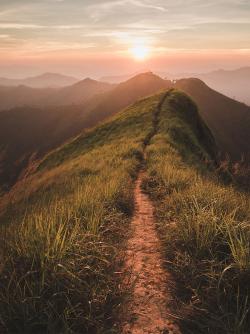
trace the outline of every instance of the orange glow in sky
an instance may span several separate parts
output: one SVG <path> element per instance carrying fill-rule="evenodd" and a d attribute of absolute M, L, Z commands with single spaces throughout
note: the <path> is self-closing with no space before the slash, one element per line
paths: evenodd
<path fill-rule="evenodd" d="M 176 72 L 201 72 L 215 70 L 220 68 L 231 69 L 250 65 L 250 40 L 249 36 L 250 26 L 250 2 L 246 0 L 239 1 L 235 0 L 188 0 L 169 1 L 163 0 L 51 0 L 36 1 L 32 0 L 0 0 L 0 76 L 20 76 L 36 74 L 46 71 L 57 71 L 69 74 L 95 76 L 127 72 L 138 72 L 142 67 L 153 71 Z"/>
<path fill-rule="evenodd" d="M 132 55 L 135 60 L 142 61 L 146 59 L 149 55 L 149 48 L 143 45 L 137 45 L 135 46 L 130 50 Z"/>

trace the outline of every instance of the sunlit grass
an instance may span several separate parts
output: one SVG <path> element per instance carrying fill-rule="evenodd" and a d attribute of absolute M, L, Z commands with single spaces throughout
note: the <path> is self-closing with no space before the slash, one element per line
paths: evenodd
<path fill-rule="evenodd" d="M 172 90 L 159 116 L 158 132 L 149 143 L 148 139 L 154 132 L 154 114 L 160 95 L 140 101 L 109 121 L 82 135 L 48 155 L 27 178 L 17 184 L 9 194 L 3 198 L 2 207 L 5 211 L 0 229 L 0 332 L 31 333 L 108 333 L 112 327 L 113 317 L 121 301 L 121 293 L 119 283 L 114 274 L 118 254 L 133 208 L 132 200 L 134 181 L 142 159 L 143 147 L 147 142 L 146 159 L 148 176 L 144 182 L 144 187 L 150 194 L 155 203 L 157 223 L 164 245 L 167 259 L 178 281 L 182 281 L 191 298 L 183 301 L 183 305 L 193 306 L 194 310 L 190 316 L 192 325 L 201 333 L 207 333 L 207 328 L 222 333 L 246 334 L 249 325 L 250 219 L 250 202 L 248 194 L 239 191 L 232 185 L 225 185 L 216 174 L 211 162 L 216 150 L 212 135 L 197 115 L 195 105 L 184 94 Z"/>
<path fill-rule="evenodd" d="M 124 232 L 133 208 L 133 183 L 141 158 L 144 139 L 152 129 L 152 112 L 159 97 L 144 99 L 112 119 L 46 156 L 34 173 L 18 184 L 6 199 L 13 204 L 6 206 L 6 211 L 3 217 L 0 236 L 2 260 L 0 284 L 0 327 L 9 332 L 26 333 L 53 333 L 90 332 L 101 333 L 110 326 L 112 315 L 119 304 L 120 290 L 114 274 L 115 268 L 115 259 L 119 251 L 117 247 Z"/>
<path fill-rule="evenodd" d="M 191 322 L 199 333 L 207 333 L 205 328 L 201 329 L 199 324 L 206 323 L 205 327 L 224 333 L 231 333 L 246 334 L 249 323 L 249 315 L 250 305 L 249 301 L 250 291 L 249 281 L 250 277 L 250 200 L 248 195 L 235 189 L 232 185 L 225 185 L 214 172 L 209 172 L 211 164 L 207 165 L 208 155 L 206 147 L 199 144 L 191 125 L 187 128 L 187 123 L 183 122 L 183 118 L 178 118 L 179 130 L 178 137 L 187 139 L 184 147 L 183 139 L 179 144 L 171 128 L 175 126 L 175 119 L 179 117 L 175 114 L 169 99 L 161 114 L 161 120 L 158 134 L 147 149 L 147 164 L 149 176 L 144 180 L 144 187 L 151 195 L 155 202 L 158 225 L 164 242 L 167 258 L 172 264 L 172 269 L 175 273 L 178 280 L 182 281 L 185 288 L 190 290 L 190 300 L 185 302 L 193 304 L 195 310 L 204 310 L 192 316 Z M 188 117 L 190 110 L 183 104 L 182 111 Z M 190 146 L 192 142 L 197 144 Z"/>

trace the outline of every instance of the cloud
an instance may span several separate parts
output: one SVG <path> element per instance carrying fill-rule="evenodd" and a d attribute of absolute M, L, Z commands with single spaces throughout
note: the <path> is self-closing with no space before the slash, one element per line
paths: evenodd
<path fill-rule="evenodd" d="M 160 6 L 152 4 L 146 3 L 144 1 L 134 0 L 128 0 L 128 2 L 129 2 L 133 5 L 139 7 L 153 9 L 159 11 L 166 12 L 167 10 L 164 6 Z"/>
<path fill-rule="evenodd" d="M 60 44 L 63 48 L 72 47 L 81 49 L 81 45 L 87 45 L 94 44 L 96 52 L 103 52 L 111 48 L 118 50 L 125 50 L 127 46 L 135 40 L 144 40 L 160 50 L 167 50 L 171 47 L 181 49 L 188 44 L 201 49 L 216 47 L 220 46 L 230 48 L 248 48 L 250 42 L 247 42 L 249 27 L 250 4 L 248 0 L 213 0 L 209 1 L 199 0 L 111 0 L 0 0 L 0 35 L 9 37 L 0 37 L 0 44 L 9 38 L 16 41 L 16 50 L 22 46 L 38 45 L 40 49 L 48 47 L 52 48 Z"/>
<path fill-rule="evenodd" d="M 64 25 L 41 25 L 35 24 L 17 23 L 0 23 L 0 29 L 15 29 L 19 30 L 20 29 L 59 29 L 63 30 L 80 29 L 88 28 L 88 26 L 79 24 L 79 25 L 72 24 Z"/>
<path fill-rule="evenodd" d="M 154 2 L 150 1 L 138 0 L 114 0 L 112 1 L 106 1 L 102 3 L 94 3 L 88 6 L 87 9 L 92 18 L 98 19 L 104 17 L 108 14 L 113 12 L 117 12 L 118 16 L 120 16 L 122 20 L 126 17 L 121 15 L 123 14 L 125 9 L 126 12 L 130 12 L 130 16 L 136 10 L 138 15 L 138 10 L 139 8 L 143 15 L 146 12 L 152 14 L 152 10 L 164 13 L 162 12 L 167 12 L 165 5 L 159 5 Z M 129 15 L 128 13 L 127 17 L 127 19 Z"/>
<path fill-rule="evenodd" d="M 168 10 L 163 6 L 155 4 L 152 4 L 152 2 L 146 2 L 142 0 L 115 0 L 111 1 L 106 1 L 100 4 L 101 3 L 96 3 L 88 7 L 98 9 L 111 9 L 122 6 L 127 6 L 131 5 L 136 7 L 147 8 L 162 11 L 164 12 Z"/>
<path fill-rule="evenodd" d="M 0 23 L 0 29 L 39 29 L 44 28 L 44 26 L 35 24 L 16 23 Z"/>

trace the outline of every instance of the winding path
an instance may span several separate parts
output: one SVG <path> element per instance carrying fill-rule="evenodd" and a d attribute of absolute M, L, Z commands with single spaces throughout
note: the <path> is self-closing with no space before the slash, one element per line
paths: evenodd
<path fill-rule="evenodd" d="M 122 326 L 122 333 L 125 334 L 180 334 L 178 327 L 170 318 L 167 304 L 171 306 L 171 288 L 173 282 L 170 275 L 163 267 L 161 244 L 157 234 L 156 228 L 153 216 L 153 206 L 147 195 L 142 192 L 141 185 L 143 178 L 143 171 L 141 171 L 138 176 L 136 183 L 134 196 L 135 200 L 135 211 L 131 226 L 130 237 L 127 244 L 125 265 L 125 269 L 129 274 L 128 284 L 134 288 L 124 307 L 125 317 Z"/>

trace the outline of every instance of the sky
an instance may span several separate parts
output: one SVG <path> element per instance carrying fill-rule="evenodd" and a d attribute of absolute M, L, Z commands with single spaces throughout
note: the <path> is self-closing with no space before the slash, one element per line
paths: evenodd
<path fill-rule="evenodd" d="M 101 0 L 0 0 L 0 76 L 21 77 L 27 75 L 33 75 L 43 72 L 58 72 L 74 75 L 78 77 L 90 76 L 96 78 L 107 75 L 114 75 L 149 70 L 168 72 L 205 72 L 221 68 L 230 69 L 245 66 L 250 66 L 250 0 Z"/>

